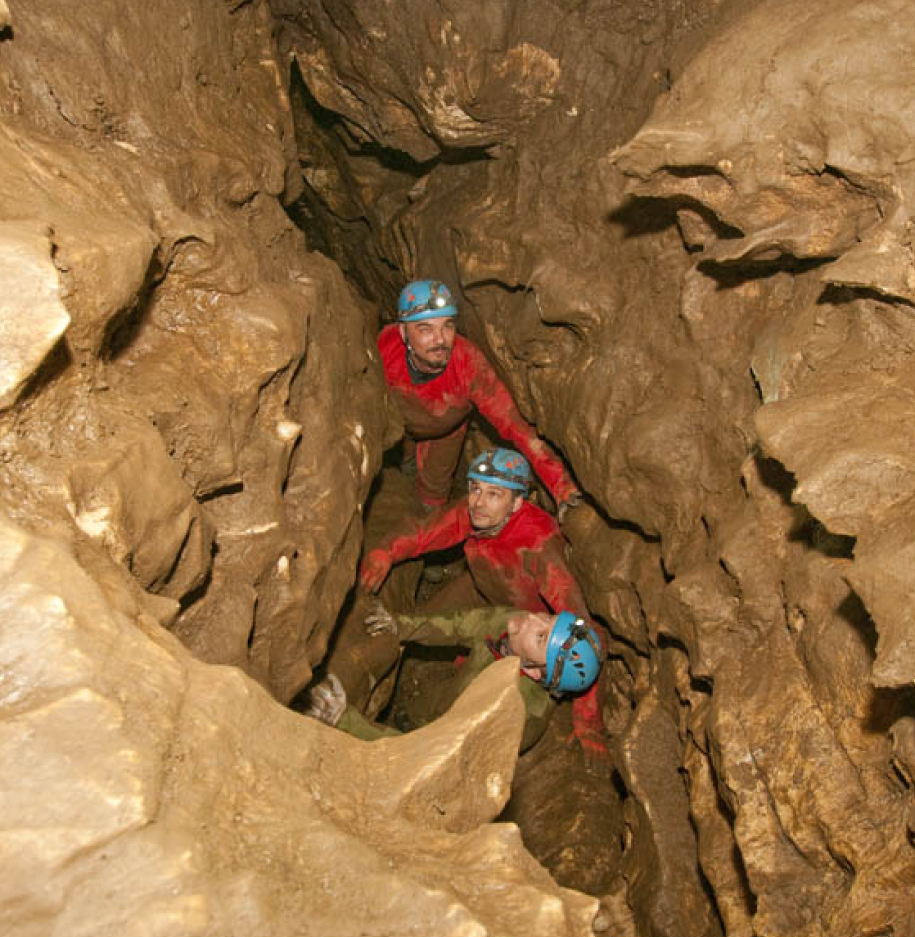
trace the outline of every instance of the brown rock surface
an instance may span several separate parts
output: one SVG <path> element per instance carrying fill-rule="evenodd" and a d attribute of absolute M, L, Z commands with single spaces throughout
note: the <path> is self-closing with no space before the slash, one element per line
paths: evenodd
<path fill-rule="evenodd" d="M 248 671 L 282 702 L 307 683 L 325 648 L 352 579 L 362 539 L 361 508 L 398 423 L 387 402 L 368 327 L 376 317 L 328 258 L 308 253 L 280 204 L 302 185 L 294 166 L 288 105 L 265 3 L 150 5 L 130 10 L 105 2 L 76 17 L 66 3 L 43 1 L 0 11 L 0 263 L 2 267 L 0 471 L 4 517 L 0 529 L 0 800 L 2 804 L 0 930 L 11 935 L 68 934 L 589 933 L 596 901 L 558 886 L 524 849 L 515 827 L 487 825 L 508 797 L 521 724 L 512 668 L 495 669 L 447 719 L 399 745 L 363 746 L 283 708 L 238 668 Z"/>
<path fill-rule="evenodd" d="M 915 854 L 905 835 L 914 792 L 905 767 L 911 660 L 908 616 L 909 408 L 911 257 L 911 12 L 898 0 L 812 4 L 781 0 L 714 5 L 532 4 L 503 31 L 493 27 L 491 4 L 444 6 L 393 25 L 403 11 L 352 1 L 292 18 L 284 38 L 317 105 L 296 111 L 296 121 L 348 146 L 309 149 L 308 216 L 339 232 L 340 181 L 353 174 L 346 217 L 361 215 L 373 230 L 372 249 L 407 276 L 438 274 L 461 288 L 464 330 L 496 360 L 528 418 L 566 455 L 596 512 L 567 522 L 576 565 L 594 609 L 612 621 L 614 665 L 604 677 L 618 708 L 657 717 L 606 720 L 637 770 L 623 785 L 631 823 L 626 898 L 646 932 L 657 933 L 906 933 L 911 927 L 907 890 L 915 873 Z M 527 44 L 558 66 L 525 123 L 480 72 L 510 72 L 510 50 Z M 639 855 L 667 874 L 680 892 L 640 887 L 649 874 Z M 367 262 L 343 248 L 337 255 L 351 276 L 370 283 Z M 671 776 L 691 778 L 678 804 L 669 793 Z M 337 170 L 321 174 L 330 152 Z M 488 26 L 482 44 L 467 38 Z M 619 888 L 607 903 L 619 911 Z"/>
<path fill-rule="evenodd" d="M 282 210 L 290 122 L 263 4 L 194 4 L 176 14 L 148 9 L 132 23 L 99 29 L 116 4 L 53 31 L 46 24 L 67 21 L 65 6 L 51 1 L 19 11 L 14 35 L 3 44 L 2 214 L 5 253 L 10 262 L 3 308 L 5 402 L 22 401 L 2 430 L 4 484 L 8 502 L 20 522 L 96 542 L 102 549 L 82 551 L 100 576 L 109 561 L 124 567 L 127 582 L 182 603 L 158 608 L 203 659 L 241 665 L 284 700 L 301 688 L 322 656 L 338 609 L 349 587 L 361 537 L 360 509 L 379 463 L 381 440 L 391 438 L 379 371 L 365 336 L 366 313 L 331 262 L 301 250 L 301 238 Z M 39 327 L 24 332 L 18 322 L 27 306 Z M 140 62 L 143 82 L 133 80 Z"/>
<path fill-rule="evenodd" d="M 237 669 L 215 667 L 193 660 L 182 645 L 136 608 L 131 618 L 110 608 L 98 587 L 59 544 L 31 536 L 4 520 L 0 522 L 0 588 L 4 597 L 0 665 L 7 676 L 0 697 L 0 800 L 2 804 L 0 926 L 5 934 L 290 934 L 486 933 L 587 935 L 596 901 L 558 887 L 524 850 L 513 825 L 487 825 L 507 800 L 524 715 L 515 670 L 510 661 L 487 670 L 441 721 L 403 740 L 362 743 L 284 709 Z"/>
<path fill-rule="evenodd" d="M 515 718 L 508 676 L 450 724 L 369 749 L 299 719 L 241 673 L 192 660 L 163 624 L 203 661 L 236 665 L 286 702 L 323 659 L 363 542 L 361 508 L 397 428 L 371 348 L 377 321 L 406 277 L 440 275 L 460 293 L 463 330 L 486 351 L 539 431 L 562 451 L 590 500 L 566 524 L 585 594 L 612 633 L 603 709 L 619 772 L 602 792 L 620 839 L 594 851 L 621 873 L 604 894 L 605 923 L 625 934 L 904 935 L 915 933 L 912 556 L 912 394 L 914 34 L 908 0 L 700 0 L 635 2 L 282 0 L 124 6 L 105 0 L 78 14 L 63 0 L 0 1 L 0 485 L 13 526 L 4 525 L 2 773 L 5 929 L 27 933 L 401 933 L 585 933 L 595 903 L 554 886 L 508 825 L 482 826 L 506 797 L 512 759 L 493 742 Z M 543 857 L 572 882 L 589 855 L 577 828 L 567 851 Z M 537 822 L 561 832 L 589 811 L 559 797 Z"/>

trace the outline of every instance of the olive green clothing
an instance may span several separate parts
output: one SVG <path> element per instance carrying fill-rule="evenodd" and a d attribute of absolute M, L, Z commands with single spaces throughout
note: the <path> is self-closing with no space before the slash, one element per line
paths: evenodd
<path fill-rule="evenodd" d="M 432 615 L 401 615 L 394 618 L 400 642 L 413 642 L 428 646 L 462 647 L 469 651 L 467 658 L 459 665 L 453 687 L 452 703 L 482 671 L 497 659 L 487 644 L 487 638 L 491 638 L 495 644 L 507 628 L 509 619 L 515 614 L 525 614 L 514 608 L 487 607 L 468 610 L 461 610 Z M 545 688 L 530 678 L 522 675 L 519 682 L 519 688 L 525 705 L 526 719 L 521 746 L 522 751 L 532 746 L 543 734 L 555 707 L 555 703 Z M 368 741 L 401 734 L 395 729 L 371 722 L 355 709 L 348 706 L 336 727 L 356 737 Z"/>

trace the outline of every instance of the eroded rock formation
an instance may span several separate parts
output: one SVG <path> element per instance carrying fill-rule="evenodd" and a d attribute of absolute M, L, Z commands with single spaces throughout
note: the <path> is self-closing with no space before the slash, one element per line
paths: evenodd
<path fill-rule="evenodd" d="M 595 503 L 566 526 L 593 608 L 607 619 L 618 642 L 606 717 L 615 737 L 631 839 L 623 861 L 629 901 L 643 933 L 909 933 L 913 926 L 906 893 L 913 876 L 911 771 L 907 751 L 912 707 L 907 603 L 908 405 L 912 256 L 908 245 L 912 91 L 905 77 L 912 52 L 911 14 L 902 3 L 733 3 L 716 12 L 698 2 L 669 11 L 642 5 L 636 22 L 617 5 L 526 5 L 524 19 L 483 4 L 439 5 L 395 34 L 395 10 L 353 0 L 301 14 L 286 38 L 314 102 L 304 117 L 350 144 L 334 152 L 359 183 L 369 226 L 385 210 L 372 247 L 410 275 L 440 274 L 463 288 L 466 329 L 502 367 L 528 417 L 562 450 Z M 318 173 L 324 152 L 312 147 L 307 210 L 343 231 L 336 186 L 346 173 Z M 491 78 L 519 60 L 527 66 L 509 94 Z M 355 277 L 373 252 L 339 258 Z M 658 100 L 643 130 L 637 128 L 655 95 Z M 410 165 L 384 156 L 409 153 Z"/>
<path fill-rule="evenodd" d="M 0 248 L 2 595 L 0 710 L 3 880 L 0 929 L 9 934 L 379 933 L 589 933 L 596 901 L 559 888 L 523 848 L 513 826 L 486 826 L 508 797 L 520 724 L 512 674 L 494 675 L 451 727 L 370 752 L 285 710 L 241 669 L 284 702 L 310 680 L 350 586 L 362 538 L 361 510 L 386 445 L 398 435 L 371 346 L 374 310 L 353 292 L 332 260 L 308 253 L 282 206 L 298 185 L 289 111 L 266 4 L 240 2 L 123 7 L 104 3 L 82 12 L 52 0 L 0 9 Z"/>
<path fill-rule="evenodd" d="M 907 428 L 912 399 L 913 28 L 905 0 L 751 0 L 636 3 L 273 1 L 123 7 L 106 1 L 77 17 L 62 0 L 0 3 L 0 468 L 3 508 L 3 755 L 5 927 L 45 932 L 282 933 L 587 933 L 595 902 L 557 887 L 521 849 L 513 826 L 485 826 L 508 796 L 515 697 L 504 669 L 446 725 L 373 751 L 311 725 L 278 705 L 310 680 L 350 588 L 363 534 L 360 511 L 397 427 L 370 349 L 378 319 L 404 278 L 437 274 L 461 291 L 463 327 L 501 369 L 526 416 L 562 451 L 590 499 L 565 525 L 590 604 L 614 636 L 602 683 L 617 772 L 604 783 L 625 828 L 611 849 L 620 877 L 603 904 L 619 934 L 913 935 L 915 749 L 909 524 L 915 475 Z M 367 880 L 386 896 L 371 908 L 356 891 Z M 466 762 L 475 780 L 463 797 L 454 772 Z M 376 784 L 388 752 L 396 768 Z"/>
<path fill-rule="evenodd" d="M 5 934 L 275 934 L 506 933 L 588 934 L 597 901 L 559 888 L 523 848 L 515 826 L 484 825 L 497 815 L 507 798 L 524 716 L 512 661 L 488 670 L 440 723 L 403 740 L 366 745 L 284 709 L 238 670 L 201 664 L 139 607 L 113 610 L 104 594 L 60 544 L 26 534 L 5 521 L 0 526 L 0 584 L 4 597 L 0 660 L 4 669 L 2 797 L 0 924 Z M 493 877 L 493 861 L 504 870 Z"/>

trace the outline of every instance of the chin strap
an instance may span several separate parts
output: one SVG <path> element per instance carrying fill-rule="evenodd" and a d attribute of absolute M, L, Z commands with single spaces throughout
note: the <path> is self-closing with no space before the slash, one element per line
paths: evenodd
<path fill-rule="evenodd" d="M 506 655 L 504 651 L 508 635 L 506 630 L 497 640 L 490 637 L 486 637 L 486 644 L 495 659 L 503 659 Z"/>

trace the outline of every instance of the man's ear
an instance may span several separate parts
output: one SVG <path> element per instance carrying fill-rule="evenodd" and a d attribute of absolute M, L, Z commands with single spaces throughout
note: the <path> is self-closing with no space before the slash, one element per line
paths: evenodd
<path fill-rule="evenodd" d="M 524 501 L 524 496 L 519 494 L 515 496 L 513 505 L 512 509 L 512 513 L 517 512 L 521 507 Z"/>
<path fill-rule="evenodd" d="M 399 324 L 398 327 L 401 338 L 405 345 L 409 344 L 407 339 L 406 328 L 405 324 Z"/>

